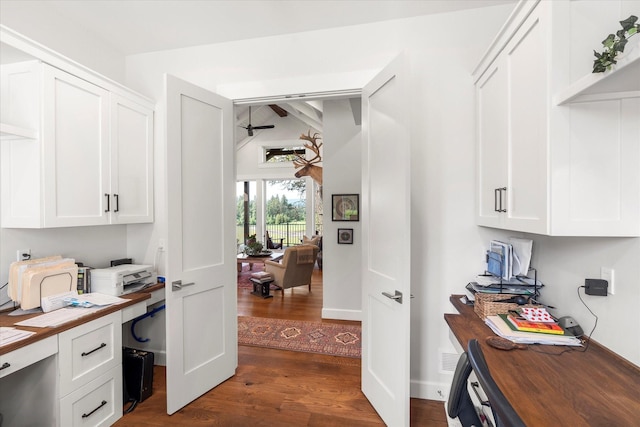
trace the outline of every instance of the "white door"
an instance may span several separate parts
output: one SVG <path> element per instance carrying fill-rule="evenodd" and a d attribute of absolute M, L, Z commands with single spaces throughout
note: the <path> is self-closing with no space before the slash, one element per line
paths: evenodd
<path fill-rule="evenodd" d="M 166 149 L 168 225 L 166 290 L 167 366 L 167 413 L 173 413 L 233 375 L 237 366 L 237 341 L 235 233 L 235 159 L 233 139 L 232 101 L 171 76 L 166 76 L 167 145 Z"/>
<path fill-rule="evenodd" d="M 410 147 L 408 123 L 406 79 L 404 56 L 399 56 L 363 88 L 362 100 L 363 166 L 362 210 L 363 268 L 362 328 L 363 340 L 362 367 L 362 390 L 387 425 L 394 426 L 409 426 L 410 308 Z"/>

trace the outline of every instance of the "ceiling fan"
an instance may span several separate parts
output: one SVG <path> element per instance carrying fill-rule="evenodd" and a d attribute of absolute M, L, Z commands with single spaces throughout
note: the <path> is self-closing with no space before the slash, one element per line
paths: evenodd
<path fill-rule="evenodd" d="M 253 130 L 267 129 L 271 129 L 275 127 L 276 126 L 272 125 L 252 126 L 251 121 L 251 107 L 249 107 L 249 121 L 248 126 L 240 126 L 247 130 L 248 136 L 253 136 L 254 134 Z"/>

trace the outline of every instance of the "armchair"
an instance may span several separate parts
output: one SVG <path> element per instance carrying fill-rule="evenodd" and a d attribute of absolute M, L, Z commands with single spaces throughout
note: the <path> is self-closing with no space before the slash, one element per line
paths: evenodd
<path fill-rule="evenodd" d="M 270 236 L 268 231 L 265 231 L 265 233 L 267 249 L 282 249 L 283 247 L 283 238 L 280 238 L 278 244 L 275 244 Z"/>
<path fill-rule="evenodd" d="M 274 277 L 274 284 L 283 290 L 297 286 L 308 285 L 310 292 L 311 288 L 311 277 L 319 248 L 314 245 L 300 245 L 287 248 L 284 252 L 284 255 L 281 263 L 269 260 L 265 261 L 265 271 L 271 273 Z"/>

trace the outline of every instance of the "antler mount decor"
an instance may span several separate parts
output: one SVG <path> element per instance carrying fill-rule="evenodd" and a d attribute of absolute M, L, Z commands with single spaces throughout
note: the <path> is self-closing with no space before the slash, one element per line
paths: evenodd
<path fill-rule="evenodd" d="M 312 151 L 315 155 L 310 159 L 308 159 L 304 156 L 297 155 L 293 162 L 294 167 L 298 169 L 295 174 L 295 177 L 300 178 L 303 176 L 309 176 L 321 186 L 322 184 L 322 167 L 316 164 L 322 161 L 320 151 L 320 149 L 324 143 L 317 141 L 321 138 L 317 132 L 312 135 L 310 129 L 307 135 L 303 134 L 298 138 L 310 142 L 304 145 L 304 147 Z"/>

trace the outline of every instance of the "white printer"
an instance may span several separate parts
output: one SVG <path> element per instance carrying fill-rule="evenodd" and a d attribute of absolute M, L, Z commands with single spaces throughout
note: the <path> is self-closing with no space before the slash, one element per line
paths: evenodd
<path fill-rule="evenodd" d="M 157 277 L 152 265 L 121 264 L 117 266 L 107 268 L 90 270 L 90 282 L 91 292 L 94 292 L 108 295 L 119 296 L 140 290 L 156 283 Z"/>

